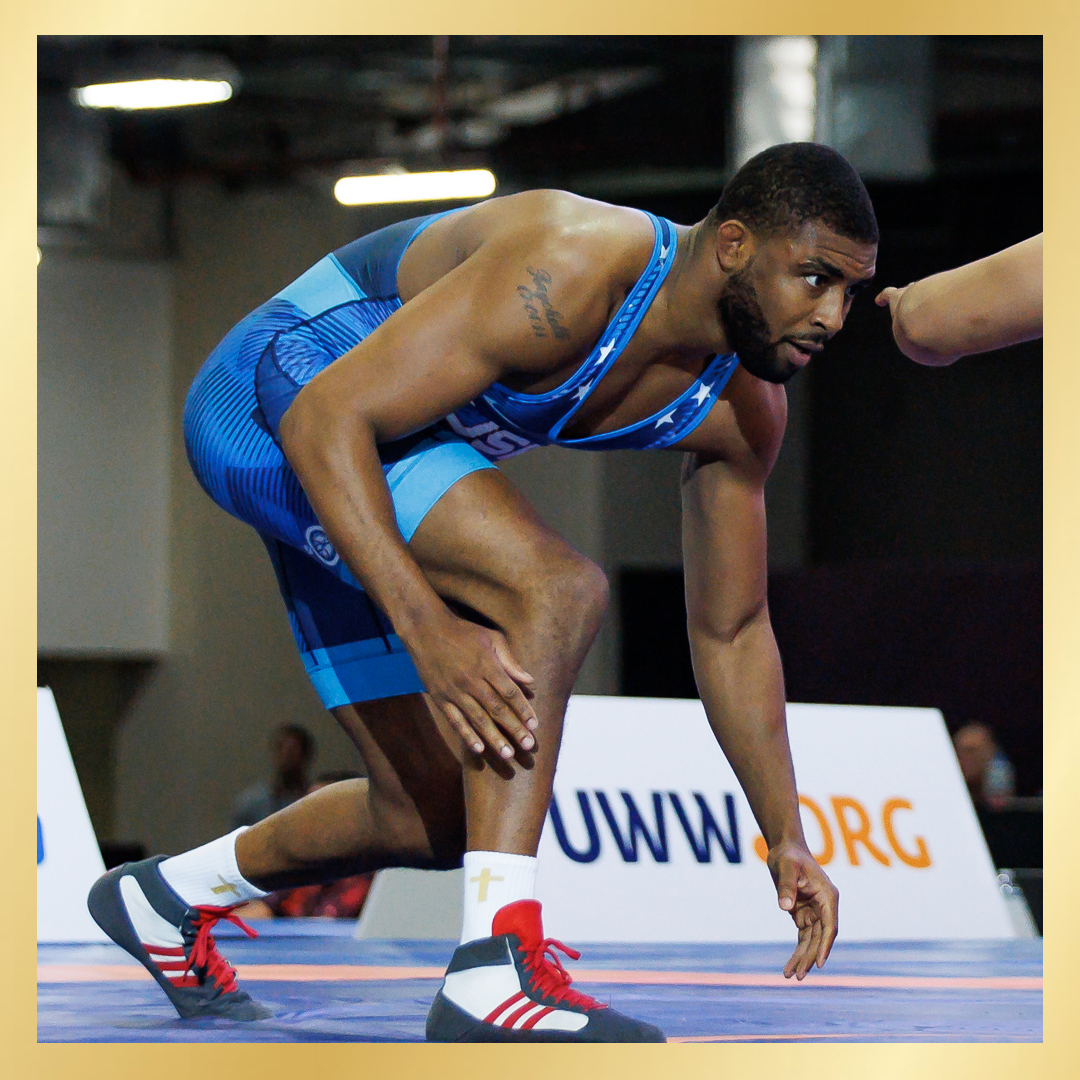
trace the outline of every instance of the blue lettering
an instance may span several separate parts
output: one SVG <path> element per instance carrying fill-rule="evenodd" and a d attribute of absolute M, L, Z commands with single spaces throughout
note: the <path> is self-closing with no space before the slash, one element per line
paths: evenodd
<path fill-rule="evenodd" d="M 656 828 L 656 838 L 651 835 L 630 793 L 625 791 L 620 792 L 628 813 L 628 835 L 624 840 L 605 793 L 596 790 L 595 795 L 624 861 L 638 862 L 637 837 L 641 834 L 656 863 L 666 863 L 669 859 L 662 796 L 659 792 L 652 792 L 652 798 Z"/>
<path fill-rule="evenodd" d="M 741 855 L 738 830 L 733 794 L 724 793 L 730 836 L 730 841 L 724 836 L 702 793 L 694 792 L 693 796 L 699 808 L 701 816 L 701 838 L 699 842 L 677 793 L 668 791 L 668 796 L 697 861 L 701 863 L 711 862 L 711 850 L 710 835 L 715 836 L 729 863 L 741 863 Z M 659 795 L 654 795 L 654 799 L 658 799 Z"/>
<path fill-rule="evenodd" d="M 556 838 L 563 852 L 572 860 L 579 863 L 589 863 L 596 860 L 600 853 L 600 839 L 586 791 L 578 790 L 576 794 L 589 841 L 587 850 L 581 851 L 573 847 L 568 838 L 555 796 L 552 795 L 549 811 Z"/>
<path fill-rule="evenodd" d="M 37 865 L 41 865 L 45 858 L 42 824 L 41 825 L 40 816 L 37 816 Z"/>

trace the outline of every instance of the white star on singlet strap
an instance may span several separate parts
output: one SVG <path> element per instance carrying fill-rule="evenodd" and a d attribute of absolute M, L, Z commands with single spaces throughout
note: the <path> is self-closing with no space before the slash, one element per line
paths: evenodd
<path fill-rule="evenodd" d="M 600 348 L 598 359 L 601 362 L 605 361 L 607 357 L 613 349 L 615 345 L 615 339 L 611 339 L 613 340 Z"/>
<path fill-rule="evenodd" d="M 674 424 L 673 418 L 675 413 L 674 409 L 660 418 L 656 423 L 655 427 L 658 428 L 665 423 Z"/>
<path fill-rule="evenodd" d="M 693 399 L 697 405 L 702 405 L 709 395 L 709 394 L 713 386 L 701 384 L 698 390 L 693 396 Z"/>
<path fill-rule="evenodd" d="M 582 401 L 587 396 L 591 389 L 593 383 L 589 382 L 581 385 L 576 392 L 577 401 Z"/>

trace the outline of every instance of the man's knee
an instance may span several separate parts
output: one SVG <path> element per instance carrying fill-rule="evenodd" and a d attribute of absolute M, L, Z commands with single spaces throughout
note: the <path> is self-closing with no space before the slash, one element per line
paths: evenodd
<path fill-rule="evenodd" d="M 606 574 L 596 563 L 571 549 L 564 549 L 541 557 L 529 569 L 529 579 L 524 586 L 526 608 L 531 622 L 537 626 L 550 628 L 569 650 L 576 652 L 589 646 L 598 631 L 609 601 L 610 590 Z"/>

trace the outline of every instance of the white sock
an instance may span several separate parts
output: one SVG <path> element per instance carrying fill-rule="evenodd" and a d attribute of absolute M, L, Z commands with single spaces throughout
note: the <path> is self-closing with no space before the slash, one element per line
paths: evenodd
<path fill-rule="evenodd" d="M 493 917 L 498 910 L 508 904 L 525 899 L 533 899 L 537 861 L 535 857 L 487 851 L 467 851 L 464 856 L 464 912 L 461 944 L 491 936 Z"/>
<path fill-rule="evenodd" d="M 195 849 L 163 861 L 159 865 L 159 869 L 166 882 L 188 905 L 227 906 L 269 895 L 250 883 L 240 874 L 235 855 L 235 840 L 247 827 L 241 827 L 233 832 Z"/>

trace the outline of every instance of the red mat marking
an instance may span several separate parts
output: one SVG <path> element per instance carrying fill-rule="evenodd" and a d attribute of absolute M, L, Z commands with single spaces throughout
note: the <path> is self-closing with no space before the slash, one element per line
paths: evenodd
<path fill-rule="evenodd" d="M 862 989 L 970 989 L 1042 990 L 1042 976 L 1006 976 L 968 977 L 827 975 L 816 973 L 809 975 L 801 984 L 793 978 L 788 980 L 781 974 L 700 972 L 581 970 L 572 971 L 575 979 L 582 982 L 646 985 L 698 985 L 752 987 L 824 987 Z"/>
<path fill-rule="evenodd" d="M 848 1033 L 769 1034 L 765 1033 L 754 1035 L 724 1035 L 668 1037 L 667 1043 L 763 1042 L 837 1040 L 847 1039 L 863 1042 L 896 1039 L 912 1040 L 925 1042 L 937 1039 L 953 1042 L 957 1038 L 956 1033 L 938 1032 L 902 1032 L 898 1033 L 880 1032 L 854 1032 Z M 999 1035 L 987 1035 L 983 1041 L 992 1042 L 1001 1042 Z"/>
<path fill-rule="evenodd" d="M 820 987 L 875 990 L 890 989 L 919 990 L 1015 990 L 1042 991 L 1042 976 L 949 977 L 917 976 L 811 975 L 802 983 L 786 979 L 780 974 L 589 969 L 573 971 L 576 981 L 595 984 L 678 985 L 742 987 Z M 441 979 L 445 972 L 442 967 L 419 967 L 348 965 L 251 964 L 237 966 L 238 978 L 248 982 L 351 982 Z M 42 983 L 69 983 L 149 980 L 151 976 L 143 967 L 132 964 L 98 965 L 45 964 L 38 967 L 38 981 Z"/>

